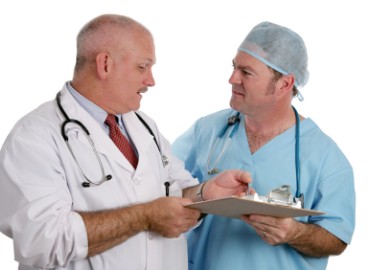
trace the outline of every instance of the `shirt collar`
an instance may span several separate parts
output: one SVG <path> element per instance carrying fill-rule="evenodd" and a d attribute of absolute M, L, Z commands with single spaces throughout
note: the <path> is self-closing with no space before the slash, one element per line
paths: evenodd
<path fill-rule="evenodd" d="M 104 123 L 108 114 L 107 113 L 107 112 L 86 98 L 82 95 L 75 89 L 72 87 L 71 82 L 67 82 L 66 86 L 68 90 L 71 94 L 81 106 L 84 109 L 105 129 L 108 129 L 106 125 Z M 120 114 L 116 115 L 116 119 L 118 119 L 118 124 L 121 130 L 124 129 L 124 125 L 122 120 L 122 116 L 123 115 Z"/>

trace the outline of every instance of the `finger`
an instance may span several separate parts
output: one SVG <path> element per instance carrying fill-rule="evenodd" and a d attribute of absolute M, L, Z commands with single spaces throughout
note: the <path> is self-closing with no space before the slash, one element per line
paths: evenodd
<path fill-rule="evenodd" d="M 183 197 L 173 197 L 183 206 L 185 206 L 189 204 L 192 204 L 193 202 L 191 199 Z"/>
<path fill-rule="evenodd" d="M 252 179 L 250 173 L 245 171 L 239 170 L 235 170 L 233 171 L 235 179 L 240 182 L 242 182 L 246 184 L 251 183 L 252 181 Z"/>
<path fill-rule="evenodd" d="M 256 194 L 256 191 L 249 185 L 247 185 L 246 194 L 248 195 L 252 195 Z"/>
<path fill-rule="evenodd" d="M 249 184 L 244 185 L 243 183 L 243 186 L 242 191 L 237 193 L 236 196 L 242 197 L 243 196 L 249 195 L 253 195 L 255 192 L 253 188 L 249 187 Z"/>

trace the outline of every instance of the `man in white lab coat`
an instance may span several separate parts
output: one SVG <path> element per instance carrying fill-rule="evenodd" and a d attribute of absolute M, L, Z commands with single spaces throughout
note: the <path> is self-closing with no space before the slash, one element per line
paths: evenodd
<path fill-rule="evenodd" d="M 242 194 L 251 180 L 246 172 L 230 170 L 200 185 L 183 167 L 183 163 L 172 155 L 169 143 L 161 134 L 152 120 L 139 110 L 142 93 L 155 84 L 151 69 L 155 62 L 154 42 L 150 32 L 139 23 L 125 16 L 107 14 L 95 18 L 84 26 L 77 37 L 77 58 L 73 80 L 65 83 L 57 98 L 44 104 L 21 119 L 11 131 L 0 152 L 0 231 L 13 239 L 15 258 L 19 263 L 19 269 L 113 269 L 187 269 L 187 247 L 183 233 L 197 224 L 200 215 L 198 211 L 182 207 L 190 202 L 237 194 Z M 110 128 L 105 123 L 108 114 L 113 114 L 120 129 L 131 144 L 138 161 L 137 165 L 132 165 L 109 137 Z"/>

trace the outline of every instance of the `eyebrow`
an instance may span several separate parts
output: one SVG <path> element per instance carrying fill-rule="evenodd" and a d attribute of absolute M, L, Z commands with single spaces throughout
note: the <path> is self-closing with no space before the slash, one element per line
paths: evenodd
<path fill-rule="evenodd" d="M 145 61 L 152 65 L 154 65 L 156 63 L 155 59 L 149 58 L 144 58 L 143 61 Z"/>
<path fill-rule="evenodd" d="M 257 74 L 257 72 L 251 67 L 247 65 L 236 65 L 234 60 L 232 60 L 232 63 L 235 68 L 242 70 L 247 70 L 252 72 L 253 73 Z"/>

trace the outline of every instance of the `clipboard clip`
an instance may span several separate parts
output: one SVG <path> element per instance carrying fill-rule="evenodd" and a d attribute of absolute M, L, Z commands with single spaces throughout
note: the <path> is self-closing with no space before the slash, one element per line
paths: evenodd
<path fill-rule="evenodd" d="M 304 197 L 302 193 L 301 193 L 300 197 L 294 197 L 290 190 L 290 185 L 283 185 L 279 187 L 270 191 L 268 195 L 266 196 L 267 202 L 280 205 L 288 206 L 292 206 L 298 208 L 303 208 L 304 202 Z"/>

